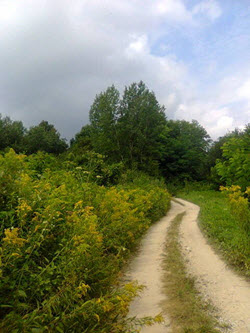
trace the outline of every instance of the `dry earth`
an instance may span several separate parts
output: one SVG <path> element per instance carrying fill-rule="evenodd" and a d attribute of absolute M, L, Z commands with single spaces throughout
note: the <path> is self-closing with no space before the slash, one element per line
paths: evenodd
<path fill-rule="evenodd" d="M 248 283 L 229 269 L 208 244 L 198 227 L 197 220 L 199 212 L 199 207 L 181 199 L 177 201 L 172 201 L 170 210 L 167 215 L 151 227 L 143 239 L 138 253 L 135 258 L 131 261 L 129 266 L 125 275 L 125 280 L 136 280 L 145 287 L 142 293 L 131 303 L 129 317 L 137 316 L 139 318 L 146 316 L 153 316 L 162 312 L 161 303 L 166 297 L 163 291 L 163 280 L 164 272 L 162 263 L 167 232 L 167 230 L 172 220 L 180 213 L 185 212 L 181 225 L 181 236 L 180 238 L 184 256 L 186 257 L 188 271 L 196 277 L 198 287 L 205 299 L 209 299 L 212 304 L 217 308 L 220 319 L 224 322 L 230 324 L 232 333 L 250 333 L 250 287 Z M 166 333 L 171 332 L 170 322 L 166 315 L 164 324 L 156 324 L 151 327 L 146 327 L 142 329 L 141 333 Z"/>
<path fill-rule="evenodd" d="M 222 320 L 232 325 L 232 332 L 237 333 L 250 333 L 250 288 L 249 283 L 239 276 L 234 273 L 220 258 L 210 246 L 202 234 L 198 226 L 197 221 L 199 210 L 198 206 L 178 198 L 179 202 L 185 205 L 186 213 L 182 221 L 180 232 L 181 232 L 181 242 L 184 253 L 187 259 L 187 263 L 188 269 L 193 276 L 197 277 L 198 289 L 203 293 L 204 297 L 209 299 L 216 307 Z"/>

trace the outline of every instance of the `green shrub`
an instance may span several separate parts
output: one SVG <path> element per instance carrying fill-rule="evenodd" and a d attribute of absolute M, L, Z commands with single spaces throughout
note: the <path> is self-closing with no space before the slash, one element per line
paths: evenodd
<path fill-rule="evenodd" d="M 0 294 L 0 331 L 8 332 L 133 332 L 131 327 L 125 319 L 130 301 L 135 295 L 138 289 L 137 285 L 128 285 L 122 288 L 115 287 L 119 271 L 129 254 L 134 248 L 141 236 L 153 222 L 164 215 L 169 206 L 170 196 L 160 181 L 154 181 L 149 177 L 144 176 L 143 182 L 137 181 L 112 187 L 103 187 L 81 175 L 82 171 L 71 165 L 70 169 L 57 169 L 49 168 L 51 158 L 46 155 L 46 163 L 41 165 L 42 158 L 40 154 L 27 159 L 24 155 L 18 155 L 12 150 L 0 158 L 0 166 L 1 214 L 5 214 L 2 225 L 2 232 L 0 241 L 1 271 Z"/>

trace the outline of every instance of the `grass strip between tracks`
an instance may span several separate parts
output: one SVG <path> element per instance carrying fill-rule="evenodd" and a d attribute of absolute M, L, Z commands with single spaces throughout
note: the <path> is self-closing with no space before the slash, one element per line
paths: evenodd
<path fill-rule="evenodd" d="M 203 300 L 199 292 L 195 286 L 195 279 L 187 273 L 179 239 L 179 229 L 184 213 L 177 215 L 173 220 L 168 230 L 166 246 L 166 250 L 164 258 L 164 270 L 165 268 L 164 284 L 165 292 L 167 296 L 166 301 L 163 302 L 163 307 L 171 321 L 172 331 L 176 333 L 217 333 L 222 331 L 217 327 L 221 327 L 215 318 L 212 313 L 214 310 L 212 306 Z"/>

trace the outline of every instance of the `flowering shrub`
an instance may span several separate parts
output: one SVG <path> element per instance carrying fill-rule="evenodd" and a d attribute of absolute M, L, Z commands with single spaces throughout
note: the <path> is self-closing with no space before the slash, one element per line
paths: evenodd
<path fill-rule="evenodd" d="M 58 169 L 40 167 L 40 161 L 28 159 L 23 155 L 18 155 L 11 149 L 5 156 L 0 156 L 0 205 L 2 222 L 0 240 L 0 272 L 1 276 L 0 289 L 0 331 L 8 332 L 135 332 L 133 321 L 125 320 L 130 300 L 135 296 L 139 287 L 132 283 L 123 287 L 115 287 L 120 268 L 139 239 L 152 222 L 164 215 L 169 206 L 170 196 L 163 186 L 151 179 L 144 182 L 144 186 L 124 185 L 107 188 L 78 177 L 78 170 Z M 31 166 L 35 164 L 35 173 Z M 42 173 L 37 176 L 37 170 Z"/>
<path fill-rule="evenodd" d="M 221 191 L 225 191 L 228 195 L 229 200 L 232 214 L 235 216 L 241 228 L 250 236 L 250 214 L 248 196 L 250 199 L 250 187 L 247 187 L 246 191 L 244 192 L 241 191 L 241 187 L 237 185 L 232 185 L 231 187 L 227 187 L 221 186 L 220 189 Z"/>

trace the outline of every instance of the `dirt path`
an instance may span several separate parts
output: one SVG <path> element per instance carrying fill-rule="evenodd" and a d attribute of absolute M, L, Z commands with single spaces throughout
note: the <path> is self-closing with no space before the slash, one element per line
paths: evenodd
<path fill-rule="evenodd" d="M 187 265 L 191 274 L 197 277 L 198 287 L 202 294 L 214 304 L 218 310 L 221 318 L 232 325 L 232 332 L 237 333 L 250 333 L 250 287 L 248 283 L 229 269 L 208 244 L 201 232 L 197 224 L 197 219 L 199 212 L 199 207 L 184 200 L 178 199 L 179 202 L 185 205 L 186 214 L 183 219 L 180 230 L 181 234 L 181 242 L 185 255 L 188 260 Z"/>
<path fill-rule="evenodd" d="M 137 256 L 133 260 L 129 266 L 126 276 L 126 280 L 137 280 L 139 284 L 145 285 L 145 289 L 141 292 L 140 297 L 135 299 L 131 304 L 129 315 L 129 317 L 137 316 L 138 318 L 146 316 L 153 316 L 163 312 L 160 305 L 161 301 L 165 299 L 165 295 L 162 291 L 163 287 L 162 277 L 163 273 L 162 264 L 162 256 L 164 252 L 164 247 L 167 231 L 171 221 L 179 214 L 183 212 L 184 207 L 172 201 L 171 208 L 166 217 L 162 218 L 159 222 L 153 225 L 143 239 Z M 141 333 L 165 333 L 170 332 L 169 328 L 169 321 L 167 317 L 165 317 L 165 324 L 157 324 L 151 327 L 146 327 L 142 329 Z"/>
<path fill-rule="evenodd" d="M 200 231 L 197 222 L 199 207 L 184 200 L 178 199 L 178 203 L 172 201 L 170 210 L 166 216 L 150 228 L 148 232 L 142 241 L 138 255 L 131 262 L 125 276 L 125 280 L 136 280 L 145 287 L 142 293 L 131 304 L 129 316 L 134 317 L 154 316 L 162 311 L 160 304 L 166 297 L 163 291 L 163 280 L 164 272 L 162 266 L 162 261 L 167 230 L 172 220 L 179 214 L 185 211 L 186 213 L 181 224 L 181 243 L 185 257 L 187 258 L 187 267 L 191 274 L 197 277 L 198 286 L 205 298 L 208 298 L 216 307 L 222 320 L 232 325 L 232 333 L 250 333 L 250 288 L 247 282 L 243 279 L 239 277 L 226 267 L 225 263 L 218 257 L 207 243 Z M 166 333 L 171 332 L 169 318 L 165 317 L 165 323 L 143 328 L 142 333 Z"/>

